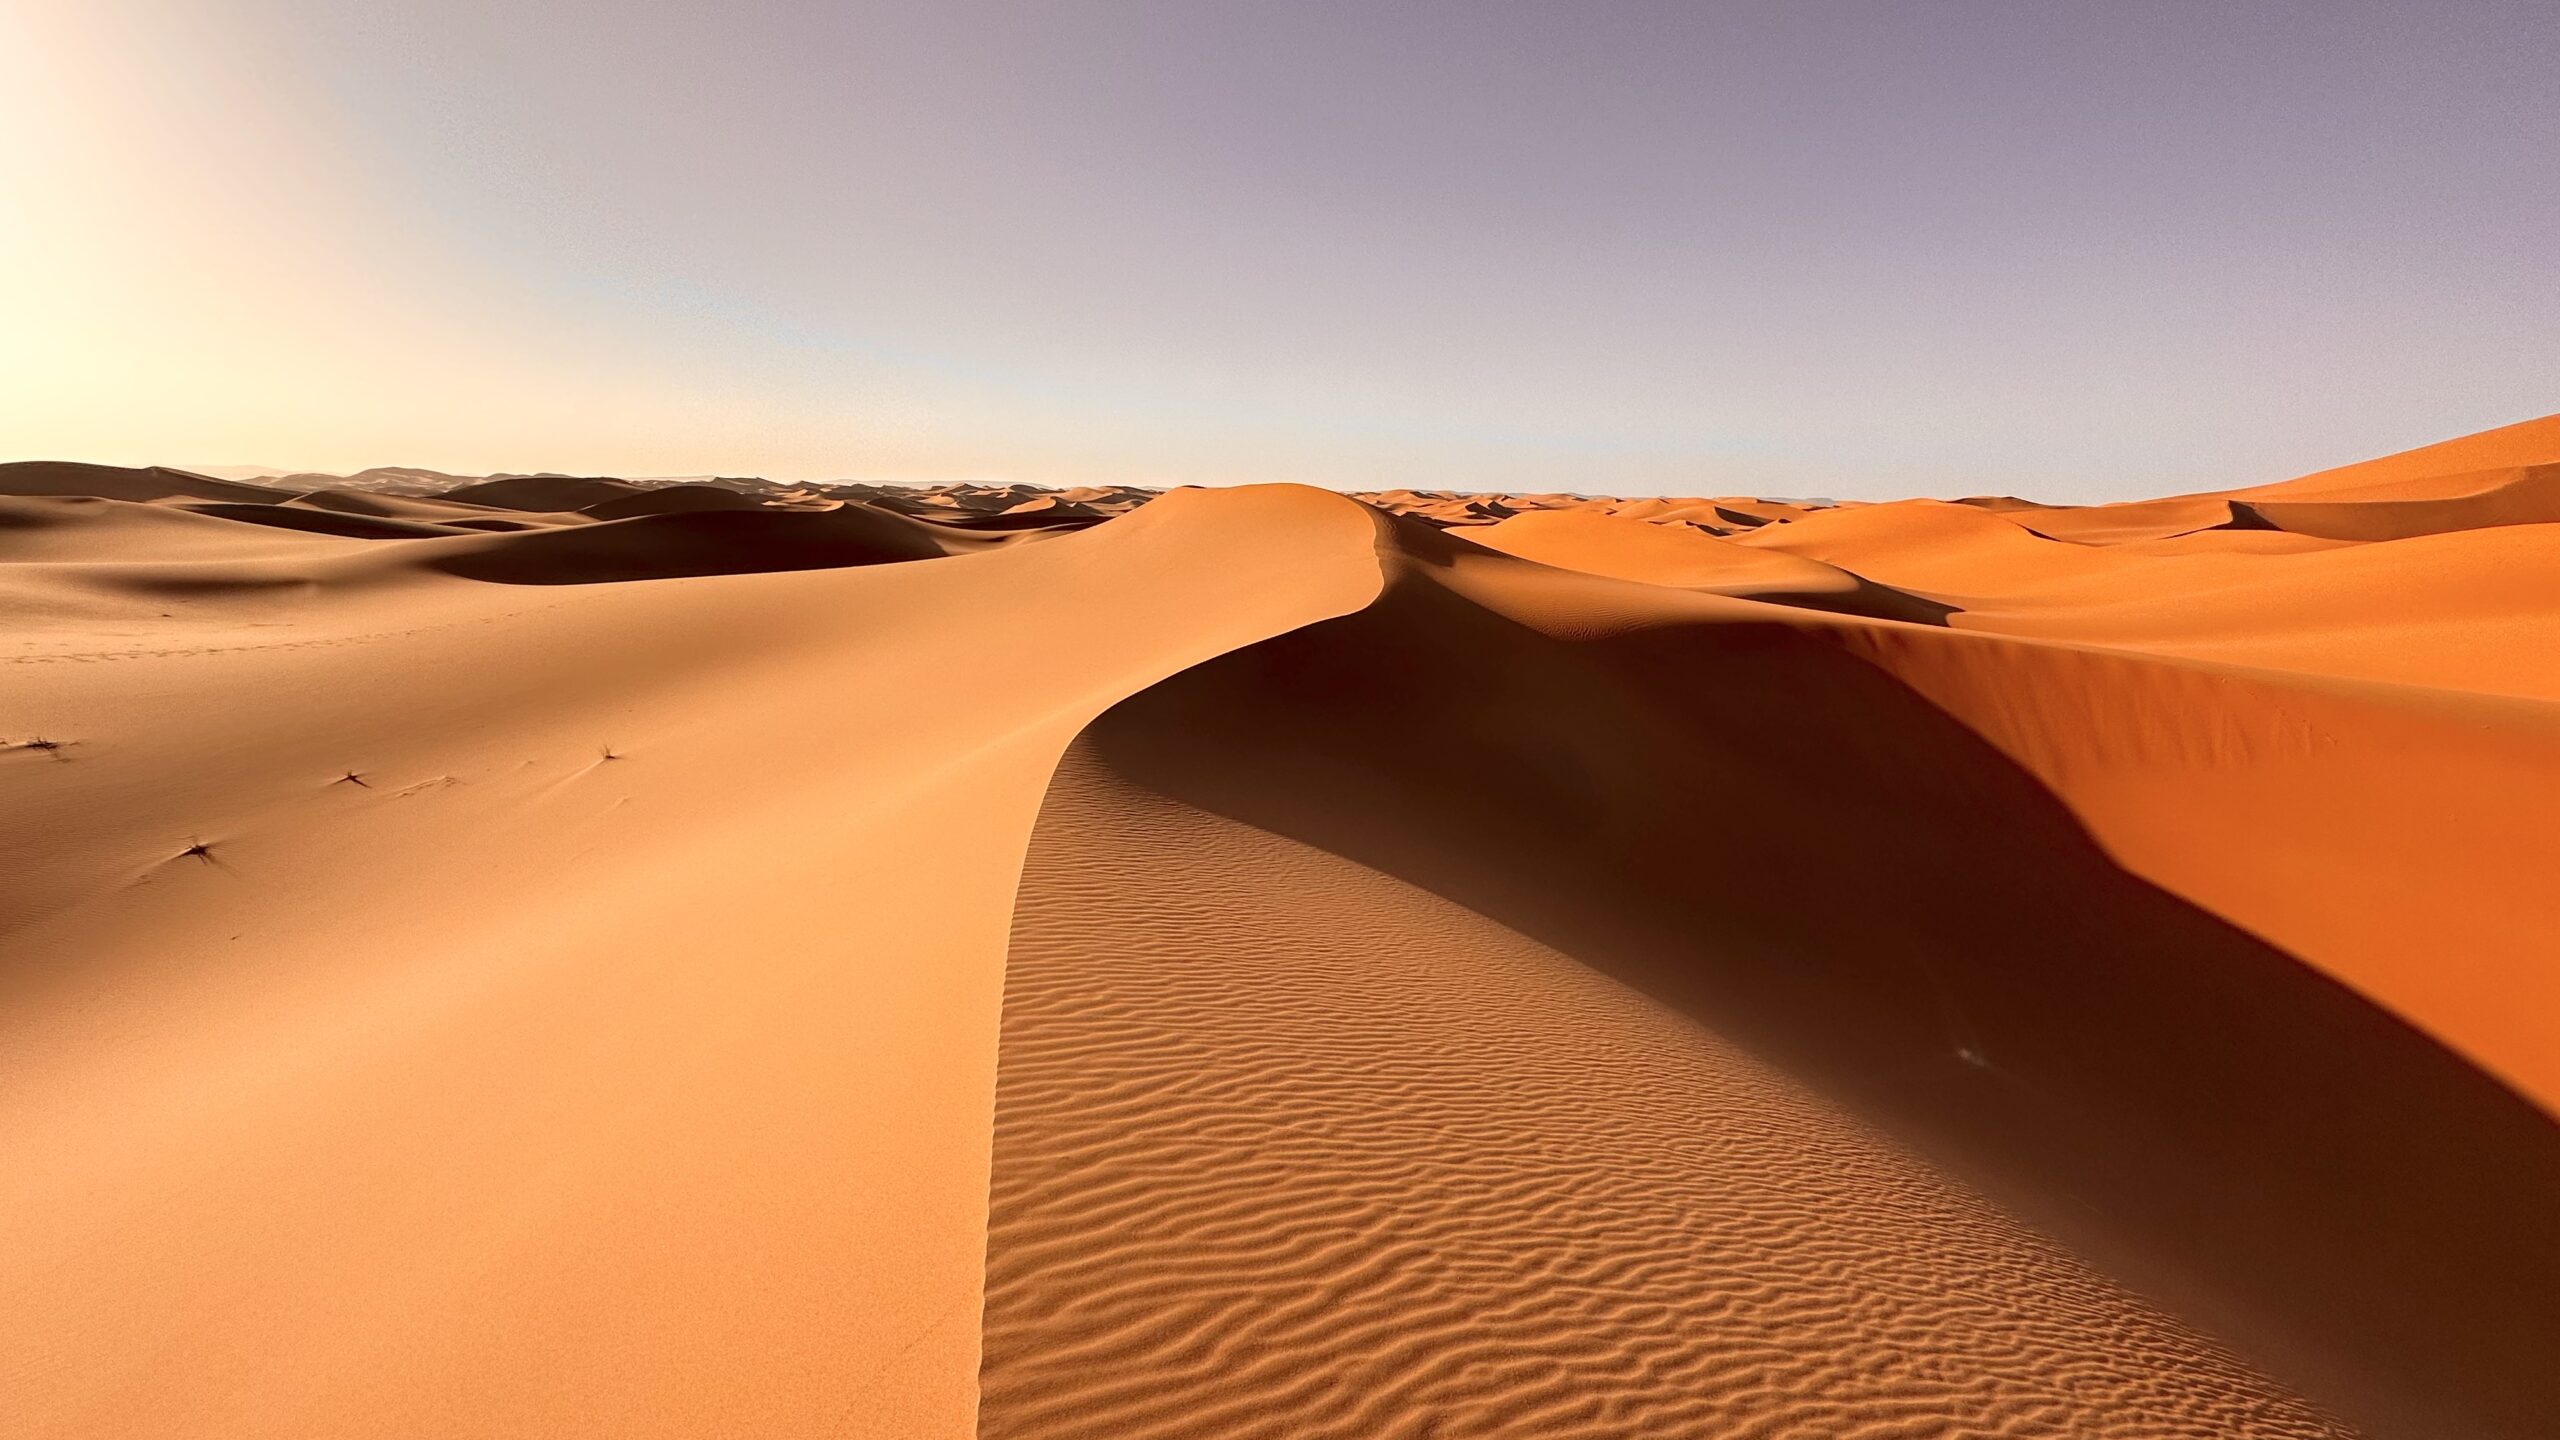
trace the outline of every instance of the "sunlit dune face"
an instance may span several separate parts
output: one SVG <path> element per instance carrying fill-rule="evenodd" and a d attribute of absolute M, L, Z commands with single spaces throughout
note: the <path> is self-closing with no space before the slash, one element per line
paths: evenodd
<path fill-rule="evenodd" d="M 13 706 L 0 721 L 0 969 L 2 1293 L 0 1348 L 76 1359 L 18 1375 L 11 1416 L 38 1435 L 401 1434 L 445 1426 L 676 1435 L 822 1432 L 852 1413 L 897 1436 L 1618 1435 L 1966 1427 L 1989 1434 L 2536 1437 L 2560 1340 L 2552 851 L 2545 795 L 2560 792 L 2560 563 L 2559 417 L 2298 484 L 2112 506 L 1236 487 L 783 485 L 393 468 L 250 483 L 159 467 L 0 462 L 0 592 Z M 2520 463 L 2495 482 L 2434 472 L 2492 451 Z"/>
<path fill-rule="evenodd" d="M 1636 1437 L 2552 1440 L 2560 1366 L 2560 414 L 2335 465 L 2551 405 L 2560 8 L 1795 6 L 562 4 L 0 0 L 0 1435 L 95 1440 L 442 1435 L 1040 1440 L 1627 1440 Z"/>

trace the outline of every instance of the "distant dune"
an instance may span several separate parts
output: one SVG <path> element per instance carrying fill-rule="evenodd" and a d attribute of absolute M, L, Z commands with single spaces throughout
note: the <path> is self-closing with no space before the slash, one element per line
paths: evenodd
<path fill-rule="evenodd" d="M 1880 503 L 1247 489 L 818 486 L 384 471 L 242 479 L 52 462 L 0 465 L 0 785 L 0 1156 L 0 1431 L 14 1436 L 785 1435 L 1051 1437 L 2551 1437 L 2560 1402 L 2560 568 L 2560 415 L 2286 483 L 2092 508 L 2000 497 Z"/>

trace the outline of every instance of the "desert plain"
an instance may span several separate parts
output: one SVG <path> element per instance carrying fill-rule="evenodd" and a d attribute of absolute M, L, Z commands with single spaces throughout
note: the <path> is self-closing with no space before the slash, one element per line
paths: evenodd
<path fill-rule="evenodd" d="M 384 471 L 239 479 L 51 461 L 0 467 L 0 1431 L 12 1436 L 1709 1437 L 2552 1437 L 2560 1421 L 2560 416 L 2283 482 L 2102 507 L 1995 497 L 1879 503 L 1209 488 L 868 487 Z"/>

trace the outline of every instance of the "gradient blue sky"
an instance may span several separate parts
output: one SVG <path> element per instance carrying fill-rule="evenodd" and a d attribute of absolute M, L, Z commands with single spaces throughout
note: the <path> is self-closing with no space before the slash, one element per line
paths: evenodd
<path fill-rule="evenodd" d="M 1854 496 L 1999 491 L 2092 500 L 2262 481 L 2560 409 L 2560 3 L 2022 4 L 371 3 L 367 0 L 0 0 L 1 454 L 176 463 L 1153 483 L 1242 481 Z"/>

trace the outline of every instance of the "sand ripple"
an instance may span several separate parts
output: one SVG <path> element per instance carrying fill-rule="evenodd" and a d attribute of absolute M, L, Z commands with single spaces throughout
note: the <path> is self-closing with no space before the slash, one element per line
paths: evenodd
<path fill-rule="evenodd" d="M 1819 1436 L 1877 1440 L 1966 1435 L 2198 1437 L 2341 1435 L 2345 1430 L 1905 1152 L 1724 1043 L 1549 949 L 1354 862 L 1135 790 L 1079 751 L 1053 786 L 1017 906 L 999 1066 L 981 1420 L 982 1437 Z"/>

